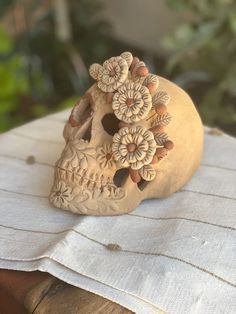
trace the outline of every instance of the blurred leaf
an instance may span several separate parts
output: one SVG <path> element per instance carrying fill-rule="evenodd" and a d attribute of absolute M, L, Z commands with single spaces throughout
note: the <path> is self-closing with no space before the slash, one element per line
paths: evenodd
<path fill-rule="evenodd" d="M 217 123 L 221 125 L 224 124 L 232 125 L 235 120 L 236 104 L 236 42 L 235 38 L 236 28 L 236 2 L 233 0 L 201 0 L 197 1 L 193 0 L 175 0 L 170 0 L 172 7 L 174 3 L 181 5 L 183 10 L 195 18 L 179 25 L 175 31 L 164 40 L 163 45 L 170 54 L 166 69 L 175 81 L 185 86 L 190 91 L 195 89 L 194 98 L 198 98 L 198 108 L 205 123 L 213 125 Z M 199 73 L 204 73 L 204 79 L 199 79 Z"/>
<path fill-rule="evenodd" d="M 55 34 L 57 25 L 54 13 L 53 6 L 45 6 L 45 1 L 28 1 L 26 6 L 22 1 L 0 0 L 0 14 L 6 13 L 9 21 L 13 12 L 21 11 L 23 4 L 26 20 L 26 28 L 21 31 L 13 38 L 2 28 L 0 29 L 0 127 L 1 131 L 37 117 L 73 106 L 79 98 L 73 95 L 83 94 L 89 84 L 83 79 L 80 71 L 68 52 L 68 44 L 87 66 L 95 61 L 99 62 L 107 58 L 111 46 L 110 32 L 111 26 L 102 16 L 100 12 L 104 5 L 102 0 L 75 0 L 67 1 L 69 11 L 72 34 L 71 42 L 65 44 L 60 41 Z"/>
<path fill-rule="evenodd" d="M 227 92 L 231 95 L 235 97 L 236 97 L 236 74 L 234 73 L 229 72 L 223 80 L 221 81 L 219 86 L 220 88 L 223 92 Z"/>
<path fill-rule="evenodd" d="M 5 12 L 6 10 L 10 8 L 12 4 L 16 2 L 18 0 L 7 0 L 3 1 L 5 0 L 0 0 L 0 16 L 2 16 Z"/>
<path fill-rule="evenodd" d="M 9 36 L 6 32 L 6 30 L 5 32 L 1 26 L 0 28 L 0 55 L 2 54 L 6 54 L 11 53 L 9 52 L 13 49 L 13 45 L 12 41 Z"/>
<path fill-rule="evenodd" d="M 199 109 L 200 113 L 203 117 L 207 117 L 208 120 L 207 120 L 209 124 L 213 124 L 216 119 L 218 116 L 222 105 L 221 102 L 221 95 L 219 90 L 217 89 L 218 90 L 211 89 L 207 94 L 204 99 Z"/>
<path fill-rule="evenodd" d="M 72 108 L 78 101 L 79 100 L 79 96 L 75 96 L 71 97 L 65 100 L 61 103 L 58 105 L 58 109 L 60 110 L 68 108 Z"/>
<path fill-rule="evenodd" d="M 229 15 L 229 21 L 230 27 L 232 31 L 232 32 L 236 33 L 236 12 L 231 12 Z"/>
<path fill-rule="evenodd" d="M 10 101 L 5 100 L 5 101 L 0 99 L 0 115 L 11 112 L 12 111 L 15 109 L 16 109 L 17 104 L 16 103 L 14 100 L 8 100 Z"/>
<path fill-rule="evenodd" d="M 183 8 L 185 4 L 183 0 L 175 1 L 177 0 L 167 0 L 167 4 L 172 8 L 176 10 L 179 10 Z"/>
<path fill-rule="evenodd" d="M 172 41 L 172 51 L 174 50 L 173 56 L 172 56 L 167 64 L 167 68 L 169 71 L 186 57 L 190 57 L 195 55 L 199 49 L 200 49 L 210 41 L 213 39 L 220 25 L 220 21 L 213 21 L 199 26 L 195 31 L 192 27 L 187 24 L 184 24 L 178 28 L 175 34 L 174 41 Z M 170 38 L 169 41 L 170 43 Z"/>
<path fill-rule="evenodd" d="M 49 109 L 44 105 L 40 104 L 34 104 L 32 108 L 32 112 L 33 116 L 37 117 L 41 117 L 49 113 Z"/>

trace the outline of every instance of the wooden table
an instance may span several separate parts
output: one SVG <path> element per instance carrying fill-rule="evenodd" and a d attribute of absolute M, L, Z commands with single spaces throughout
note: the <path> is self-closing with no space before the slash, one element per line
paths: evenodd
<path fill-rule="evenodd" d="M 32 272 L 28 272 L 5 270 L 0 270 L 0 314 L 25 314 L 29 313 L 40 314 L 73 314 L 94 314 L 98 313 L 103 314 L 129 314 L 133 313 L 125 308 L 102 297 L 79 288 L 75 287 L 63 282 L 47 273 L 43 273 L 38 271 Z"/>

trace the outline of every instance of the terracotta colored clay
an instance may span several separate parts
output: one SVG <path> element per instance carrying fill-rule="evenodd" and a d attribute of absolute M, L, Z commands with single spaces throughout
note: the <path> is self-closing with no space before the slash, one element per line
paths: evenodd
<path fill-rule="evenodd" d="M 148 73 L 148 68 L 144 66 L 142 66 L 138 68 L 137 71 L 137 75 L 145 77 Z"/>
<path fill-rule="evenodd" d="M 157 125 L 156 125 L 149 129 L 154 133 L 161 133 L 165 130 L 164 129 L 163 125 L 159 124 Z"/>
<path fill-rule="evenodd" d="M 167 112 L 167 107 L 163 104 L 157 104 L 159 105 L 155 106 L 155 110 L 157 114 L 163 114 Z"/>
<path fill-rule="evenodd" d="M 172 141 L 168 140 L 169 141 L 164 142 L 164 144 L 163 144 L 166 149 L 170 150 L 174 148 L 174 143 Z"/>

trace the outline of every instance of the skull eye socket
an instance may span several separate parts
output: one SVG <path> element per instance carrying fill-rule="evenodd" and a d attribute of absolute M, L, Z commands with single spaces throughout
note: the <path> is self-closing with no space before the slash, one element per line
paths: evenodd
<path fill-rule="evenodd" d="M 123 168 L 118 170 L 117 170 L 113 178 L 113 181 L 116 186 L 119 187 L 123 186 L 125 182 L 129 175 L 129 171 L 128 168 Z"/>
<path fill-rule="evenodd" d="M 80 138 L 89 142 L 91 140 L 92 130 L 92 124 L 94 109 L 93 111 L 94 105 L 93 100 L 90 94 L 86 93 L 75 106 L 72 111 L 69 119 L 69 123 L 72 128 L 74 128 L 76 138 Z"/>
<path fill-rule="evenodd" d="M 84 95 L 75 106 L 72 111 L 71 115 L 69 119 L 69 123 L 70 123 L 72 127 L 80 127 L 88 120 L 92 117 L 94 111 L 93 110 L 93 104 L 92 97 L 88 93 Z"/>
<path fill-rule="evenodd" d="M 92 140 L 91 139 L 92 133 L 92 120 L 90 120 L 89 124 L 82 136 L 82 139 L 88 141 Z"/>
<path fill-rule="evenodd" d="M 118 132 L 119 128 L 119 124 L 120 120 L 116 117 L 114 113 L 107 113 L 109 114 L 105 114 L 101 122 L 104 129 L 109 135 L 113 136 L 114 134 Z"/>

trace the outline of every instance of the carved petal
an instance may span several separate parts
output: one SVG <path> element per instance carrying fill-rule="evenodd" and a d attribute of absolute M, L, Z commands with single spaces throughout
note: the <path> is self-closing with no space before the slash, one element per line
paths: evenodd
<path fill-rule="evenodd" d="M 96 63 L 94 64 L 92 64 L 89 69 L 89 73 L 91 77 L 95 80 L 99 79 L 98 78 L 99 71 L 102 67 L 102 66 Z"/>
<path fill-rule="evenodd" d="M 147 181 L 151 181 L 155 178 L 156 174 L 155 168 L 154 170 L 150 165 L 146 165 L 142 167 L 139 171 L 140 174 L 143 179 Z"/>
<path fill-rule="evenodd" d="M 164 113 L 166 114 L 158 115 L 157 116 L 152 123 L 152 126 L 160 124 L 165 126 L 169 124 L 171 120 L 171 115 L 168 113 Z"/>
<path fill-rule="evenodd" d="M 90 148 L 84 148 L 82 151 L 87 154 L 90 155 L 95 155 L 96 153 L 96 149 L 92 147 L 88 147 Z"/>
<path fill-rule="evenodd" d="M 153 104 L 153 105 L 157 105 L 162 104 L 166 105 L 168 104 L 170 100 L 170 96 L 167 92 L 163 91 L 160 91 L 154 95 L 152 100 Z"/>
<path fill-rule="evenodd" d="M 162 146 L 168 139 L 168 137 L 166 133 L 164 132 L 160 133 L 156 133 L 155 136 L 155 140 L 157 145 Z"/>
<path fill-rule="evenodd" d="M 71 160 L 71 166 L 74 168 L 78 167 L 79 161 L 77 156 L 73 156 L 75 157 Z"/>
<path fill-rule="evenodd" d="M 133 182 L 135 183 L 139 183 L 141 179 L 140 175 L 138 170 L 135 170 L 130 168 L 129 172 L 130 174 L 130 176 Z"/>
<path fill-rule="evenodd" d="M 153 74 L 149 74 L 145 79 L 143 83 L 143 85 L 147 87 L 152 95 L 153 94 L 156 92 L 156 91 L 158 87 L 159 83 L 158 76 Z"/>
<path fill-rule="evenodd" d="M 82 169 L 86 169 L 88 166 L 87 158 L 85 157 L 83 158 L 82 158 L 80 162 L 80 166 Z"/>
<path fill-rule="evenodd" d="M 133 59 L 132 63 L 130 67 L 131 72 L 132 72 L 136 64 L 140 61 L 139 58 L 135 57 L 133 57 Z"/>
<path fill-rule="evenodd" d="M 143 61 L 139 61 L 134 67 L 132 71 L 132 76 L 134 77 L 138 76 L 139 78 L 139 76 L 144 77 L 148 75 L 148 69 Z"/>
<path fill-rule="evenodd" d="M 128 65 L 129 68 L 132 63 L 133 59 L 133 58 L 132 54 L 129 52 L 123 52 L 120 56 L 124 59 L 125 59 Z"/>

